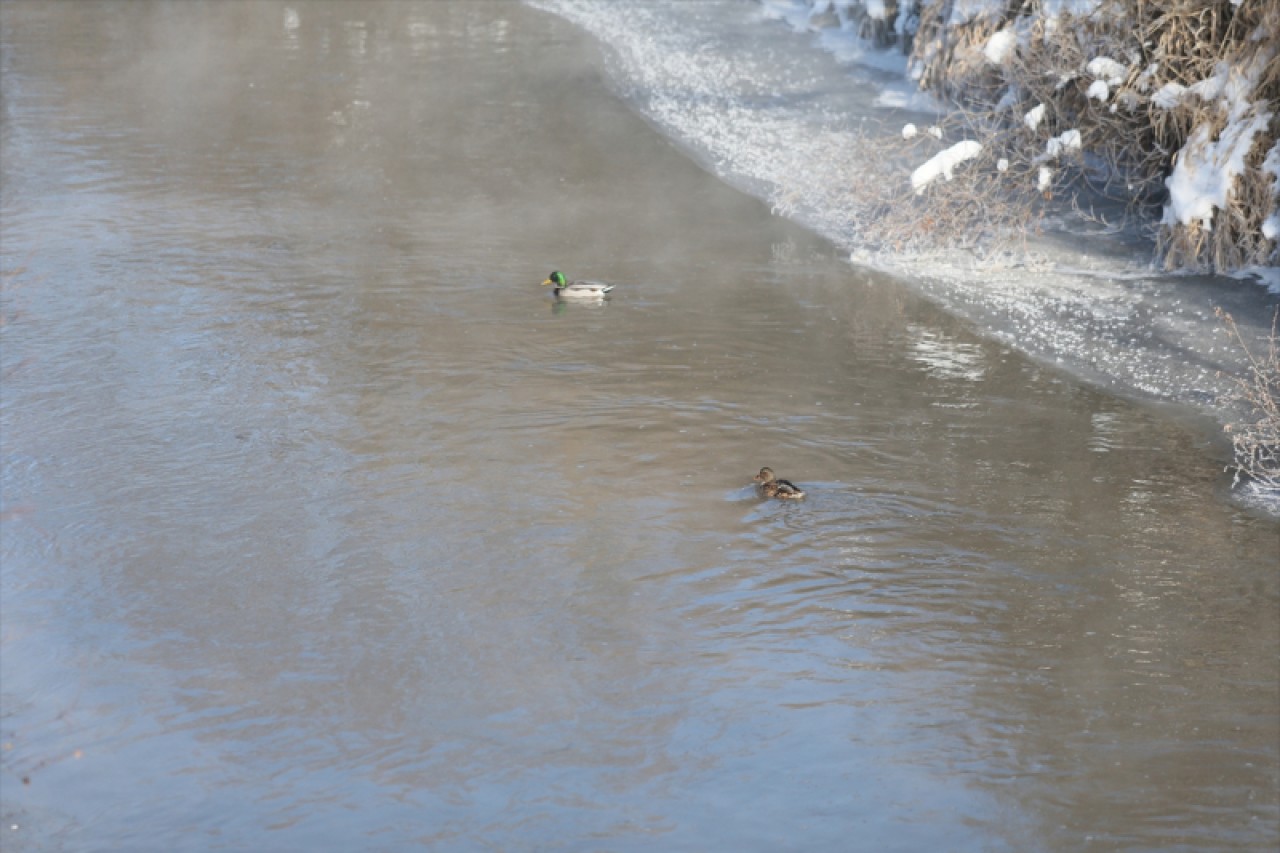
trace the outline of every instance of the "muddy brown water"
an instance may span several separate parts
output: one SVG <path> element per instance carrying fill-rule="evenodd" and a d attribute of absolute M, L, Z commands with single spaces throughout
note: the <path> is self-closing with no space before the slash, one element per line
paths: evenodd
<path fill-rule="evenodd" d="M 509 2 L 3 4 L 3 306 L 2 844 L 7 849 L 313 849 L 890 850 L 1271 849 L 1280 831 L 1280 526 L 1229 501 L 1222 448 L 1203 425 L 1093 390 L 981 337 L 891 280 L 852 267 L 828 246 L 705 173 L 610 94 L 593 45 L 558 18 Z M 607 305 L 557 305 L 538 282 L 553 269 L 618 282 Z M 801 504 L 761 503 L 748 484 L 765 463 L 810 491 Z"/>

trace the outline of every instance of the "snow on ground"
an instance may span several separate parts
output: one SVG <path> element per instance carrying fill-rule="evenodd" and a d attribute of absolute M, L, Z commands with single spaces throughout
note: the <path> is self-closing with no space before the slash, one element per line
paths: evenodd
<path fill-rule="evenodd" d="M 1003 65 L 1017 45 L 1017 37 L 1011 27 L 993 33 L 988 39 L 983 48 L 984 56 L 989 63 L 996 66 Z"/>
<path fill-rule="evenodd" d="M 1196 128 L 1178 157 L 1171 175 L 1166 181 L 1170 196 L 1164 212 L 1164 224 L 1180 223 L 1186 225 L 1199 221 L 1206 230 L 1213 228 L 1214 210 L 1225 210 L 1236 177 L 1244 171 L 1244 162 L 1257 133 L 1265 131 L 1271 116 L 1270 112 L 1263 112 L 1228 124 L 1212 141 L 1209 125 L 1203 124 Z"/>
<path fill-rule="evenodd" d="M 1118 86 L 1124 82 L 1128 72 L 1125 66 L 1108 57 L 1100 56 L 1090 60 L 1085 69 L 1098 81 L 1103 82 L 1109 86 Z"/>
<path fill-rule="evenodd" d="M 1101 0 L 1041 0 L 1040 14 L 1046 30 L 1050 32 L 1060 24 L 1062 17 L 1088 17 L 1094 14 L 1101 4 Z"/>
<path fill-rule="evenodd" d="M 1079 129 L 1071 128 L 1046 141 L 1045 152 L 1037 161 L 1058 158 L 1064 154 L 1068 154 L 1080 150 L 1082 146 L 1082 137 Z"/>
<path fill-rule="evenodd" d="M 1164 84 L 1152 97 L 1153 103 L 1159 108 L 1169 110 L 1176 108 L 1180 103 L 1186 91 L 1186 87 L 1176 82 L 1171 81 Z"/>
<path fill-rule="evenodd" d="M 821 30 L 816 36 L 817 43 L 824 49 L 830 52 L 838 61 L 849 64 L 856 64 L 895 74 L 903 74 L 907 66 L 907 58 L 898 52 L 879 50 L 869 45 L 854 32 L 832 28 Z"/>
<path fill-rule="evenodd" d="M 1003 15 L 1006 5 L 1005 0 L 953 0 L 947 26 L 957 26 L 981 20 L 992 20 L 997 19 Z"/>
<path fill-rule="evenodd" d="M 939 178 L 950 181 L 957 166 L 979 155 L 983 146 L 975 140 L 964 140 L 953 145 L 935 155 L 914 171 L 911 176 L 911 185 L 918 195 L 923 193 L 927 186 Z"/>
<path fill-rule="evenodd" d="M 875 107 L 913 112 L 941 114 L 944 109 L 933 96 L 919 90 L 913 83 L 904 79 L 896 81 L 891 80 L 885 83 L 883 88 L 875 98 L 873 103 Z"/>

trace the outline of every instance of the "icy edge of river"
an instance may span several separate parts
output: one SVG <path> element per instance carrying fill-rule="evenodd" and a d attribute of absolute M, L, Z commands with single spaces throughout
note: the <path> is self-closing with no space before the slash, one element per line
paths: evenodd
<path fill-rule="evenodd" d="M 889 273 L 994 339 L 1111 392 L 1175 406 L 1178 410 L 1227 423 L 1243 414 L 1228 403 L 1232 376 L 1244 375 L 1249 362 L 1214 312 L 1219 308 L 1235 315 L 1247 340 L 1261 351 L 1278 299 L 1263 286 L 1221 277 L 1164 274 L 1153 269 L 1142 245 L 1105 233 L 1058 233 L 1029 240 L 1020 255 L 981 260 L 966 251 L 878 254 L 861 245 L 841 209 L 842 176 L 851 168 L 875 168 L 858 149 L 859 127 L 863 119 L 883 119 L 902 106 L 901 77 L 877 65 L 874 85 L 866 85 L 864 62 L 822 35 L 798 32 L 760 6 L 726 2 L 618 4 L 588 0 L 530 0 L 533 6 L 568 19 L 604 45 L 614 85 L 629 103 L 720 178 L 768 203 L 847 252 L 852 264 Z"/>

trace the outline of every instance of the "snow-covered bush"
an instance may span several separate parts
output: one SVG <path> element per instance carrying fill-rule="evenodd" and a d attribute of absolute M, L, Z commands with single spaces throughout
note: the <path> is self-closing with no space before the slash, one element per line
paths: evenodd
<path fill-rule="evenodd" d="M 898 165 L 903 196 L 921 189 L 908 176 L 962 139 L 981 146 L 947 181 L 931 181 L 912 217 L 944 242 L 972 242 L 976 229 L 1034 221 L 1047 198 L 1109 197 L 1154 231 L 1156 256 L 1168 268 L 1223 270 L 1280 264 L 1280 0 L 811 0 L 812 7 L 837 12 L 840 22 L 880 21 L 885 32 L 905 33 L 908 14 L 914 39 L 898 38 L 910 51 L 910 72 L 921 87 L 948 100 L 956 108 L 944 123 L 945 138 L 909 137 L 910 155 Z M 891 242 L 902 240 L 891 219 L 882 226 Z"/>
<path fill-rule="evenodd" d="M 1173 46 L 1211 39 L 1178 68 L 1180 79 L 1169 79 L 1160 89 L 1166 96 L 1153 112 L 1166 114 L 1174 131 L 1169 143 L 1180 143 L 1165 182 L 1167 191 L 1159 233 L 1159 252 L 1167 268 L 1201 268 L 1227 270 L 1249 265 L 1280 264 L 1280 244 L 1266 226 L 1280 212 L 1280 2 L 1251 2 L 1196 12 L 1195 5 L 1184 0 L 1162 20 L 1158 35 Z"/>

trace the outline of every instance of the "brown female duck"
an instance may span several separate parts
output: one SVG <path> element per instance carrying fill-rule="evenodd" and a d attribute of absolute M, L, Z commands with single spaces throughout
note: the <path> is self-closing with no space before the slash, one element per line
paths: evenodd
<path fill-rule="evenodd" d="M 758 485 L 760 493 L 765 497 L 790 500 L 797 500 L 805 498 L 805 492 L 789 480 L 777 478 L 771 468 L 764 466 L 754 478 L 754 482 Z"/>

